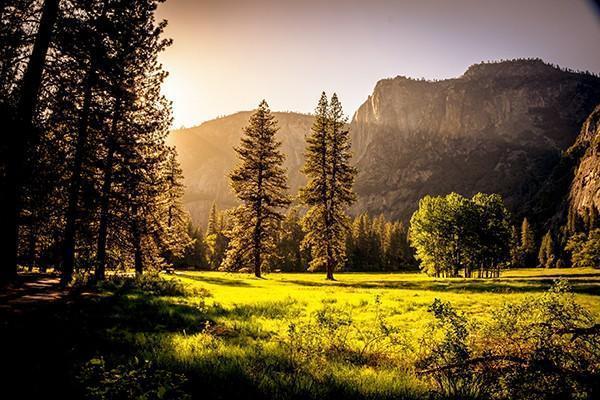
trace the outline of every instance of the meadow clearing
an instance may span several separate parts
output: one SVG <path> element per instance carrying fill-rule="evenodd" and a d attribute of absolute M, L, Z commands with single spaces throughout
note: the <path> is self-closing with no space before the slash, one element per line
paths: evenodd
<path fill-rule="evenodd" d="M 557 279 L 567 280 L 576 301 L 590 312 L 596 322 L 600 319 L 600 271 L 591 269 L 522 269 L 505 271 L 500 279 L 435 279 L 419 273 L 338 273 L 333 283 L 317 273 L 269 273 L 262 279 L 235 273 L 180 271 L 175 275 L 165 275 L 159 287 L 149 280 L 141 290 L 111 280 L 96 293 L 82 289 L 76 301 L 45 309 L 27 319 L 21 318 L 10 332 L 13 342 L 27 344 L 14 362 L 33 374 L 42 371 L 47 382 L 38 392 L 35 385 L 25 386 L 34 393 L 46 393 L 53 388 L 67 396 L 93 398 L 183 398 L 187 397 L 227 398 L 431 398 L 432 383 L 415 372 L 414 361 L 419 355 L 419 343 L 429 335 L 433 317 L 428 310 L 436 298 L 449 302 L 473 324 L 490 319 L 503 305 L 546 293 Z M 41 328 L 44 332 L 45 342 L 36 342 Z M 57 381 L 69 383 L 55 387 Z"/>

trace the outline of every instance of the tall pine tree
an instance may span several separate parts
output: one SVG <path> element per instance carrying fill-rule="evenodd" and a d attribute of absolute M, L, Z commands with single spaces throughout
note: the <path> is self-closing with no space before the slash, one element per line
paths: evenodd
<path fill-rule="evenodd" d="M 350 164 L 351 156 L 349 132 L 346 128 L 346 119 L 336 93 L 329 104 L 325 93 L 322 94 L 315 112 L 315 120 L 311 129 L 311 133 L 307 139 L 306 160 L 303 171 L 308 176 L 308 182 L 301 192 L 301 197 L 308 210 L 303 220 L 306 233 L 304 244 L 310 248 L 312 253 L 311 270 L 326 269 L 327 279 L 334 280 L 334 270 L 340 268 L 345 260 L 345 238 L 350 225 L 346 212 L 347 207 L 356 199 L 352 189 L 356 172 Z"/>
<path fill-rule="evenodd" d="M 277 123 L 267 104 L 263 99 L 256 112 L 250 117 L 249 125 L 245 128 L 240 146 L 235 149 L 240 159 L 239 163 L 229 176 L 232 189 L 242 203 L 235 211 L 235 224 L 231 232 L 231 239 L 224 264 L 226 268 L 235 270 L 252 264 L 255 276 L 260 277 L 262 267 L 274 253 L 277 229 L 284 216 L 281 210 L 291 203 L 287 193 L 287 176 L 283 166 L 284 157 L 279 148 L 281 144 L 274 136 L 278 130 Z"/>

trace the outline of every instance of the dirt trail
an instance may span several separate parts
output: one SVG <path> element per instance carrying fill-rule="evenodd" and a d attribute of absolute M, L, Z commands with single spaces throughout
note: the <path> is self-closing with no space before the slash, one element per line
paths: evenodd
<path fill-rule="evenodd" d="M 20 275 L 16 283 L 0 288 L 0 312 L 9 312 L 20 313 L 29 309 L 51 304 L 58 301 L 64 300 L 69 293 L 69 289 L 61 286 L 58 277 L 49 274 L 29 273 Z"/>

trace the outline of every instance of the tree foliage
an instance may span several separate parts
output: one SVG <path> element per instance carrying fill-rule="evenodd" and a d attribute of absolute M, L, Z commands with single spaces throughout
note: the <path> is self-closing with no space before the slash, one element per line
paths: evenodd
<path fill-rule="evenodd" d="M 311 250 L 312 260 L 310 266 L 310 270 L 326 270 L 328 280 L 333 278 L 334 270 L 342 268 L 346 259 L 345 248 L 346 233 L 349 228 L 349 222 L 345 209 L 354 202 L 355 198 L 352 188 L 356 171 L 351 164 L 351 150 L 349 132 L 345 125 L 347 121 L 336 93 L 329 102 L 323 91 L 315 112 L 315 119 L 307 140 L 307 146 L 305 154 L 306 161 L 303 170 L 308 179 L 306 186 L 300 190 L 301 200 L 309 208 L 303 220 L 303 226 L 306 233 L 303 244 Z"/>
<path fill-rule="evenodd" d="M 284 216 L 281 210 L 291 204 L 287 192 L 287 176 L 283 166 L 284 157 L 280 150 L 281 143 L 275 139 L 275 135 L 278 129 L 276 121 L 267 104 L 263 99 L 256 111 L 250 118 L 249 124 L 244 130 L 240 146 L 235 149 L 239 157 L 239 164 L 230 174 L 231 187 L 242 204 L 234 210 L 234 225 L 230 234 L 230 240 L 224 265 L 225 269 L 237 269 L 252 266 L 256 276 L 260 278 L 262 269 L 267 265 L 269 259 L 274 254 L 278 228 Z"/>
<path fill-rule="evenodd" d="M 106 268 L 134 268 L 140 273 L 149 266 L 159 266 L 181 254 L 190 243 L 186 228 L 188 218 L 181 205 L 182 178 L 174 150 L 164 144 L 171 122 L 171 105 L 160 92 L 166 75 L 158 61 L 158 55 L 172 42 L 162 38 L 166 23 L 156 21 L 154 16 L 159 0 L 128 1 L 45 0 L 40 2 L 11 1 L 0 4 L 0 13 L 11 17 L 2 19 L 0 43 L 5 55 L 0 64 L 0 101 L 3 120 L 13 127 L 14 135 L 3 137 L 0 146 L 3 151 L 1 185 L 2 247 L 9 260 L 2 270 L 5 277 L 12 275 L 16 266 L 11 257 L 24 264 L 62 268 L 63 283 L 69 282 L 75 270 L 94 271 L 98 280 L 104 279 Z M 19 244 L 16 250 L 10 250 L 13 242 Z"/>
<path fill-rule="evenodd" d="M 508 213 L 499 195 L 476 194 L 471 200 L 454 193 L 444 196 L 426 196 L 419 202 L 419 208 L 410 219 L 409 238 L 411 245 L 416 251 L 416 257 L 420 262 L 421 269 L 430 275 L 457 277 L 461 271 L 465 277 L 471 277 L 473 272 L 477 270 L 481 277 L 491 275 L 498 276 L 500 268 L 510 257 L 510 229 Z"/>

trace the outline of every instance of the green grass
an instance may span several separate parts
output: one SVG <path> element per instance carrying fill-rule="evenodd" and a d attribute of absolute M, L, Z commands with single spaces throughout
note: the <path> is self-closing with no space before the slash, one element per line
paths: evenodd
<path fill-rule="evenodd" d="M 559 278 L 567 279 L 572 287 L 577 301 L 592 312 L 596 320 L 600 320 L 600 270 L 584 269 L 525 269 L 508 271 L 500 279 L 434 279 L 418 273 L 338 273 L 335 282 L 326 281 L 323 274 L 272 273 L 259 280 L 250 275 L 213 272 L 184 272 L 165 278 L 181 280 L 190 290 L 187 296 L 149 296 L 136 291 L 119 293 L 102 292 L 97 295 L 86 296 L 51 311 L 46 310 L 14 324 L 8 339 L 27 350 L 17 358 L 15 370 L 32 370 L 43 375 L 39 392 L 32 384 L 24 386 L 37 395 L 52 393 L 48 386 L 79 396 L 86 386 L 98 383 L 78 377 L 89 360 L 101 360 L 105 368 L 135 369 L 140 360 L 148 360 L 156 369 L 184 375 L 187 382 L 184 390 L 199 398 L 330 398 L 426 398 L 431 387 L 411 372 L 410 361 L 402 358 L 394 359 L 357 357 L 362 342 L 353 335 L 348 346 L 355 354 L 314 361 L 298 367 L 290 355 L 290 325 L 304 326 L 314 321 L 318 310 L 334 308 L 350 318 L 358 329 L 367 331 L 377 325 L 377 317 L 381 316 L 409 342 L 418 340 L 428 322 L 432 319 L 427 310 L 435 298 L 448 301 L 475 321 L 487 319 L 500 306 L 546 290 Z M 118 371 L 116 382 L 123 381 Z"/>
<path fill-rule="evenodd" d="M 291 317 L 306 316 L 321 306 L 323 302 L 334 302 L 351 307 L 354 317 L 358 319 L 369 319 L 375 295 L 380 297 L 384 311 L 392 315 L 393 321 L 410 329 L 414 323 L 421 321 L 425 315 L 427 306 L 436 298 L 451 302 L 455 307 L 476 318 L 486 318 L 491 307 L 518 300 L 530 294 L 545 292 L 557 278 L 567 279 L 573 288 L 578 301 L 596 314 L 600 316 L 600 270 L 574 268 L 570 269 L 525 269 L 506 271 L 500 279 L 435 279 L 419 273 L 337 273 L 335 282 L 326 281 L 322 273 L 304 274 L 279 273 L 267 274 L 263 280 L 243 274 L 212 272 L 183 272 L 176 277 L 191 286 L 205 288 L 212 294 L 209 303 L 217 303 L 227 311 L 219 322 L 225 324 L 232 323 L 231 319 L 240 320 L 254 319 L 266 331 L 277 333 L 286 328 L 285 319 Z M 197 300 L 193 298 L 179 299 L 190 304 Z"/>

